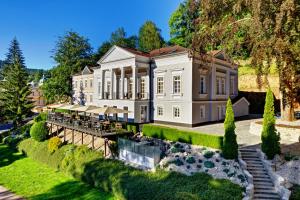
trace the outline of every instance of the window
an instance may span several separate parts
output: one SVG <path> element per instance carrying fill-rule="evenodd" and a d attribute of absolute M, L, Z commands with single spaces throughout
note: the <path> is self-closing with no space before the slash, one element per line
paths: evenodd
<path fill-rule="evenodd" d="M 204 76 L 200 76 L 200 94 L 206 94 L 206 77 Z"/>
<path fill-rule="evenodd" d="M 226 106 L 222 106 L 222 117 L 225 118 L 226 112 Z"/>
<path fill-rule="evenodd" d="M 77 88 L 77 81 L 75 81 L 75 88 Z"/>
<path fill-rule="evenodd" d="M 90 102 L 93 102 L 93 95 L 90 95 Z"/>
<path fill-rule="evenodd" d="M 83 81 L 80 81 L 80 90 L 83 86 Z"/>
<path fill-rule="evenodd" d="M 85 88 L 87 88 L 88 83 L 86 79 L 85 82 Z"/>
<path fill-rule="evenodd" d="M 93 86 L 93 80 L 91 78 L 90 83 L 90 88 L 94 87 Z"/>
<path fill-rule="evenodd" d="M 173 107 L 173 114 L 174 118 L 180 118 L 180 108 L 178 107 Z"/>
<path fill-rule="evenodd" d="M 221 80 L 221 88 L 222 94 L 225 94 L 225 80 L 223 77 Z"/>
<path fill-rule="evenodd" d="M 201 106 L 200 107 L 200 118 L 203 119 L 205 118 L 205 106 L 203 105 Z"/>
<path fill-rule="evenodd" d="M 217 77 L 216 84 L 217 94 L 220 95 L 224 95 L 225 93 L 225 86 L 226 88 L 225 82 L 225 78 L 223 77 Z"/>
<path fill-rule="evenodd" d="M 163 77 L 157 77 L 157 94 L 163 94 L 164 90 L 164 81 Z"/>
<path fill-rule="evenodd" d="M 179 94 L 181 91 L 181 77 L 180 75 L 177 75 L 173 76 L 173 93 L 175 94 Z"/>
<path fill-rule="evenodd" d="M 143 77 L 141 80 L 141 97 L 143 100 L 146 96 L 145 91 L 145 80 Z"/>
<path fill-rule="evenodd" d="M 157 115 L 159 116 L 163 116 L 163 107 L 159 106 L 157 108 Z"/>
<path fill-rule="evenodd" d="M 232 94 L 233 96 L 234 92 L 234 80 L 235 82 L 233 75 L 230 79 L 230 94 Z"/>

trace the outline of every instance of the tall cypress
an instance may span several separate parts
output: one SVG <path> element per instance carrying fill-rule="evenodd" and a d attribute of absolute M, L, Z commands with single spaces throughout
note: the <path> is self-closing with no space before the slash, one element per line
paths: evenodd
<path fill-rule="evenodd" d="M 25 67 L 24 58 L 18 42 L 16 38 L 14 38 L 11 43 L 7 54 L 6 55 L 6 59 L 4 62 L 4 68 L 2 72 L 2 77 L 3 75 L 4 80 L 0 82 L 0 103 L 3 107 L 6 119 L 13 120 L 14 126 L 15 128 L 21 125 L 24 118 L 30 115 L 32 107 L 33 107 L 32 102 L 28 97 L 31 93 L 29 84 L 28 83 L 28 74 Z"/>
<path fill-rule="evenodd" d="M 236 128 L 234 118 L 234 113 L 232 105 L 230 98 L 229 98 L 227 102 L 226 111 L 226 115 L 224 123 L 225 135 L 224 135 L 222 151 L 225 159 L 236 159 L 238 156 L 238 146 L 236 138 L 235 129 Z"/>
<path fill-rule="evenodd" d="M 267 155 L 268 159 L 273 159 L 275 155 L 280 153 L 280 142 L 279 144 L 280 137 L 275 127 L 274 106 L 274 99 L 272 91 L 268 89 L 266 96 L 263 119 L 263 129 L 261 135 L 262 144 L 261 145 L 262 151 Z"/>

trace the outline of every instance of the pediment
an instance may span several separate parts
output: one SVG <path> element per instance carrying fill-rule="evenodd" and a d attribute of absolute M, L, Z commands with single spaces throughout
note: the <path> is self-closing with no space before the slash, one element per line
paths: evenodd
<path fill-rule="evenodd" d="M 83 69 L 82 74 L 82 75 L 91 74 L 92 72 L 88 66 L 87 66 Z"/>
<path fill-rule="evenodd" d="M 117 46 L 113 46 L 98 62 L 98 64 L 111 62 L 121 60 L 127 59 L 135 57 L 135 54 L 132 53 L 128 51 L 127 50 Z"/>

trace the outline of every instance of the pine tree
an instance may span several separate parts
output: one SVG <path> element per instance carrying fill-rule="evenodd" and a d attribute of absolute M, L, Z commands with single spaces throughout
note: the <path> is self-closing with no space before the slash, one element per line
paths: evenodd
<path fill-rule="evenodd" d="M 238 145 L 236 139 L 235 129 L 234 114 L 232 104 L 230 98 L 229 98 L 227 102 L 226 111 L 226 115 L 224 123 L 225 135 L 224 135 L 222 151 L 225 159 L 236 159 L 238 156 Z"/>
<path fill-rule="evenodd" d="M 28 84 L 28 74 L 24 62 L 24 58 L 18 42 L 16 38 L 12 40 L 9 50 L 6 56 L 5 64 L 4 65 L 4 69 L 2 73 L 4 80 L 0 82 L 0 103 L 4 109 L 5 117 L 10 120 L 13 120 L 14 126 L 17 127 L 21 125 L 24 118 L 31 114 L 31 110 L 33 106 L 31 100 L 27 97 L 31 94 L 30 87 Z"/>
<path fill-rule="evenodd" d="M 274 99 L 272 91 L 268 89 L 265 103 L 263 119 L 263 128 L 261 136 L 262 143 L 261 147 L 263 152 L 267 155 L 268 159 L 273 159 L 275 155 L 280 153 L 280 142 L 279 144 L 280 137 L 276 130 L 275 126 L 274 107 Z"/>

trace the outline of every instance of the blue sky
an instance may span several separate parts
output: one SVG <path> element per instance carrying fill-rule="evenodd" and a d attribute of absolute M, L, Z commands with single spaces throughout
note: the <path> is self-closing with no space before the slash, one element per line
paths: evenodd
<path fill-rule="evenodd" d="M 75 31 L 88 38 L 94 49 L 97 49 L 99 45 L 110 37 L 110 33 L 120 27 L 124 27 L 128 35 L 137 34 L 140 26 L 147 20 L 153 20 L 162 31 L 162 34 L 165 39 L 169 39 L 169 34 L 168 21 L 171 14 L 177 7 L 182 0 L 117 0 L 113 1 L 105 0 L 23 0 L 0 0 L 0 59 L 4 59 L 11 40 L 16 36 L 20 43 L 25 57 L 27 67 L 48 69 L 56 65 L 51 57 L 51 51 L 54 47 L 58 36 L 62 36 L 66 31 L 71 30 Z"/>

